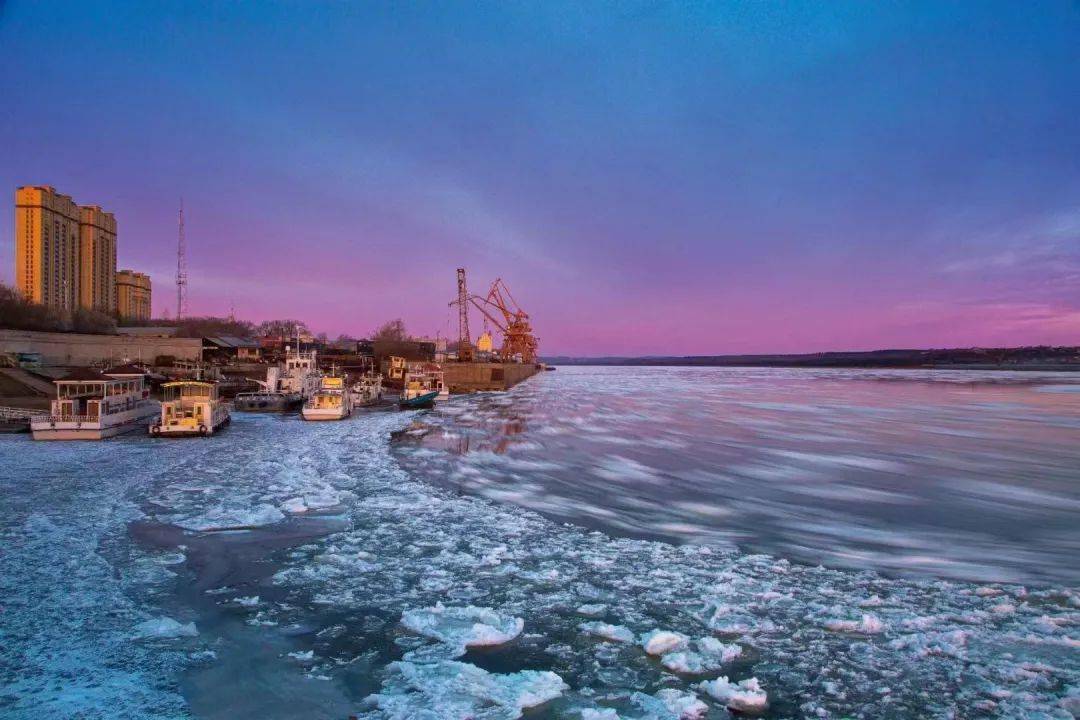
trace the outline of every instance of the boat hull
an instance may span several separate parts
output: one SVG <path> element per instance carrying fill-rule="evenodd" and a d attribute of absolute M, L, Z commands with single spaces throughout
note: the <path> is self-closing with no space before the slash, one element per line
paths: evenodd
<path fill-rule="evenodd" d="M 227 414 L 214 425 L 207 427 L 206 433 L 201 433 L 197 427 L 193 428 L 188 426 L 174 426 L 170 427 L 162 426 L 153 426 L 150 432 L 153 437 L 168 438 L 208 437 L 218 432 L 231 421 L 231 416 Z"/>
<path fill-rule="evenodd" d="M 438 391 L 428 393 L 412 398 L 399 400 L 399 407 L 402 409 L 426 409 L 433 408 L 436 400 L 439 396 Z"/>
<path fill-rule="evenodd" d="M 80 428 L 70 423 L 56 423 L 57 427 L 53 428 L 43 427 L 33 427 L 32 431 L 34 440 L 100 440 L 137 431 L 145 431 L 149 421 L 154 415 L 153 414 L 139 418 L 120 424 L 102 427 L 94 424 L 83 423 Z"/>
<path fill-rule="evenodd" d="M 346 418 L 351 414 L 351 410 L 331 409 L 318 409 L 304 408 L 301 413 L 304 420 L 313 421 L 323 421 L 342 420 Z"/>

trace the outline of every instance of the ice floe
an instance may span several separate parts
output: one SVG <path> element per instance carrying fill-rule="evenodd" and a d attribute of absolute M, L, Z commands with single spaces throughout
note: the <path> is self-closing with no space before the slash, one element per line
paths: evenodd
<path fill-rule="evenodd" d="M 645 652 L 651 655 L 664 655 L 680 649 L 686 646 L 689 640 L 687 636 L 681 633 L 656 629 L 642 636 L 641 643 Z"/>
<path fill-rule="evenodd" d="M 500 645 L 514 639 L 522 632 L 524 621 L 519 617 L 501 615 L 491 608 L 470 606 L 462 607 L 447 607 L 439 603 L 432 607 L 410 610 L 402 613 L 401 624 L 413 632 L 439 641 L 452 651 L 454 657 L 464 654 L 468 647 Z"/>
<path fill-rule="evenodd" d="M 141 639 L 154 638 L 196 637 L 198 633 L 194 622 L 183 623 L 168 617 L 160 617 L 147 620 L 137 625 L 134 631 L 134 636 Z"/>
<path fill-rule="evenodd" d="M 761 688 L 760 684 L 756 678 L 750 678 L 733 684 L 725 675 L 714 680 L 702 682 L 699 686 L 702 691 L 731 709 L 747 713 L 759 713 L 764 711 L 768 705 L 767 693 Z"/>
<path fill-rule="evenodd" d="M 541 705 L 561 696 L 568 686 L 555 672 L 527 670 L 505 674 L 491 673 L 473 665 L 455 661 L 445 661 L 423 664 L 399 661 L 388 666 L 381 691 L 364 699 L 362 718 L 384 720 L 514 720 L 522 715 L 523 710 Z"/>
<path fill-rule="evenodd" d="M 606 623 L 598 621 L 580 623 L 579 629 L 586 634 L 597 637 L 616 642 L 627 643 L 632 643 L 635 639 L 635 634 L 629 629 L 625 627 Z"/>

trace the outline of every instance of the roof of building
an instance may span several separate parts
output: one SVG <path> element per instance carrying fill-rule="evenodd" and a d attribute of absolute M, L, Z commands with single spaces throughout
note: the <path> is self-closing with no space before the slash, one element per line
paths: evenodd
<path fill-rule="evenodd" d="M 217 336 L 213 337 L 208 337 L 204 338 L 205 341 L 222 348 L 256 348 L 260 345 L 254 340 L 242 338 L 234 336 Z"/>
<path fill-rule="evenodd" d="M 92 368 L 75 368 L 66 375 L 58 379 L 58 382 L 69 381 L 105 381 L 110 380 L 99 371 Z"/>

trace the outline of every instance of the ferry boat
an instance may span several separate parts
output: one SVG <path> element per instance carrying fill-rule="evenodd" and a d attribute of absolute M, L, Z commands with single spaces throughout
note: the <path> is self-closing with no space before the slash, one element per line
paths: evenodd
<path fill-rule="evenodd" d="M 159 413 L 159 403 L 151 399 L 143 375 L 119 373 L 114 376 L 88 368 L 76 370 L 55 382 L 57 396 L 51 403 L 50 413 L 33 417 L 29 423 L 34 440 L 98 440 L 146 428 L 148 421 Z"/>
<path fill-rule="evenodd" d="M 210 382 L 183 380 L 162 384 L 163 399 L 161 403 L 159 418 L 149 426 L 149 431 L 152 436 L 159 437 L 208 436 L 213 434 L 230 422 L 229 404 L 219 397 L 217 384 Z"/>
<path fill-rule="evenodd" d="M 350 417 L 352 410 L 352 396 L 345 384 L 345 377 L 334 373 L 322 377 L 320 389 L 305 403 L 301 412 L 304 420 L 338 420 Z"/>
<path fill-rule="evenodd" d="M 365 407 L 378 404 L 381 398 L 382 390 L 382 374 L 369 373 L 360 376 L 359 380 L 352 385 L 350 390 L 354 407 Z"/>

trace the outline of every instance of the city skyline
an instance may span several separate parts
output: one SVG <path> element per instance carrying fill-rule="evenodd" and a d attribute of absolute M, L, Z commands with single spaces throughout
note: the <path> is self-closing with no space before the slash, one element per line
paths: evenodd
<path fill-rule="evenodd" d="M 718 354 L 1080 343 L 1080 45 L 1080 5 L 1062 2 L 900 5 L 814 4 L 703 6 L 628 4 L 586 7 L 573 4 L 380 7 L 332 5 L 66 5 L 61 12 L 23 1 L 0 4 L 0 43 L 23 62 L 0 66 L 0 88 L 16 110 L 0 119 L 5 145 L 0 181 L 8 188 L 44 184 L 108 208 L 121 228 L 124 263 L 152 276 L 155 317 L 173 304 L 178 208 L 184 197 L 191 315 L 301 318 L 316 332 L 362 334 L 398 315 L 415 334 L 455 336 L 454 270 L 464 265 L 474 292 L 502 276 L 531 315 L 545 355 Z M 0 281 L 13 285 L 14 219 L 6 202 L 0 220 Z M 56 112 L 55 91 L 64 86 L 64 112 Z"/>

